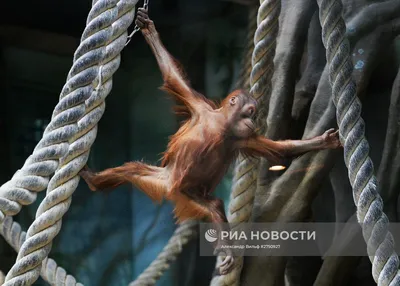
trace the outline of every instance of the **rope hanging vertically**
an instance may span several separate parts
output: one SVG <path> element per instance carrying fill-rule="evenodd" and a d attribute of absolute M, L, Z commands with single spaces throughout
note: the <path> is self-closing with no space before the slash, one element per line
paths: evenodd
<path fill-rule="evenodd" d="M 71 196 L 78 184 L 79 180 L 78 172 L 86 164 L 90 148 L 95 139 L 97 131 L 97 124 L 103 114 L 105 106 L 104 100 L 111 90 L 112 86 L 112 76 L 118 68 L 120 63 L 120 53 L 125 45 L 127 38 L 127 28 L 131 25 L 134 15 L 134 6 L 138 0 L 94 0 L 93 5 L 88 17 L 87 25 L 82 36 L 80 45 L 75 53 L 74 62 L 60 96 L 60 100 L 53 113 L 52 120 L 46 129 L 43 137 L 36 147 L 32 155 L 27 160 L 23 168 L 7 183 L 0 195 L 7 198 L 0 201 L 0 208 L 3 213 L 13 215 L 19 212 L 21 204 L 31 203 L 36 199 L 35 191 L 40 191 L 48 186 L 47 195 L 38 208 L 35 220 L 27 231 L 26 238 L 21 247 L 16 262 L 7 275 L 5 285 L 29 285 L 36 281 L 39 275 L 41 266 L 51 249 L 52 240 L 60 230 L 62 217 L 68 209 L 71 202 Z M 48 182 L 48 177 L 55 171 L 54 177 Z M 60 158 L 59 165 L 56 159 Z"/>
<path fill-rule="evenodd" d="M 257 28 L 257 17 L 259 4 L 249 6 L 248 17 L 247 34 L 246 41 L 246 45 L 244 48 L 243 55 L 241 61 L 241 68 L 240 73 L 237 80 L 235 84 L 235 89 L 244 88 L 250 88 L 250 78 L 252 67 L 252 56 L 254 49 L 254 35 Z"/>
<path fill-rule="evenodd" d="M 354 201 L 357 208 L 357 215 L 358 221 L 361 225 L 369 256 L 372 263 L 372 275 L 377 285 L 400 285 L 399 259 L 394 249 L 394 242 L 392 234 L 388 230 L 389 221 L 383 210 L 383 202 L 379 194 L 377 180 L 374 174 L 374 167 L 369 155 L 369 145 L 365 137 L 365 124 L 361 116 L 362 105 L 356 94 L 356 84 L 352 77 L 353 67 L 350 56 L 351 52 L 349 42 L 346 36 L 346 27 L 342 15 L 342 4 L 340 0 L 317 0 L 320 8 L 319 15 L 322 28 L 322 37 L 326 52 L 327 61 L 329 65 L 329 80 L 331 84 L 333 102 L 337 109 L 336 113 L 340 136 L 344 149 L 344 158 L 353 192 Z"/>
<path fill-rule="evenodd" d="M 188 220 L 179 225 L 170 239 L 167 244 L 162 251 L 152 263 L 148 266 L 146 270 L 141 273 L 136 280 L 130 283 L 129 286 L 148 286 L 155 285 L 157 281 L 169 267 L 170 265 L 182 251 L 182 247 L 197 235 L 198 224 L 196 221 Z"/>
<path fill-rule="evenodd" d="M 253 97 L 258 101 L 261 108 L 260 116 L 256 119 L 261 132 L 265 131 L 265 117 L 266 113 L 263 109 L 265 104 L 266 99 L 271 91 L 270 84 L 273 73 L 273 61 L 275 54 L 276 44 L 279 28 L 279 18 L 281 7 L 281 0 L 266 0 L 260 2 L 257 17 L 257 28 L 254 37 L 254 50 L 252 54 L 252 68 L 250 76 L 250 83 L 251 87 L 250 92 Z M 233 230 L 242 223 L 248 222 L 252 213 L 254 198 L 256 189 L 258 160 L 243 157 L 239 157 L 234 172 L 233 184 L 228 213 L 228 220 Z M 226 275 L 222 276 L 215 276 L 211 282 L 211 285 L 238 285 L 243 262 L 243 257 L 235 257 L 235 265 L 232 271 Z"/>

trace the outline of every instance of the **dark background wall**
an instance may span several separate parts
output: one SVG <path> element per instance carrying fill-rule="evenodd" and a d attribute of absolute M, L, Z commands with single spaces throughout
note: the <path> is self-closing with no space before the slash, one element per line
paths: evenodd
<path fill-rule="evenodd" d="M 91 1 L 64 0 L 60 1 L 32 1 L 24 0 L 3 2 L 0 23 L 0 183 L 6 182 L 31 153 L 49 120 L 72 62 L 72 58 L 86 23 L 86 18 L 91 6 Z M 81 182 L 73 197 L 73 204 L 63 220 L 62 230 L 55 240 L 50 256 L 85 285 L 126 285 L 143 271 L 157 255 L 171 235 L 175 227 L 169 204 L 155 205 L 141 193 L 128 186 L 122 187 L 107 195 L 90 193 L 85 184 Z M 122 63 L 114 78 L 113 90 L 107 99 L 106 111 L 99 125 L 99 132 L 89 160 L 90 167 L 98 170 L 119 165 L 126 161 L 143 159 L 156 165 L 160 153 L 164 150 L 168 137 L 178 128 L 178 121 L 170 111 L 172 103 L 167 96 L 156 88 L 161 85 L 161 77 L 156 62 L 141 35 L 137 34 L 129 45 L 122 53 Z M 154 20 L 166 46 L 184 65 L 194 87 L 212 98 L 221 98 L 231 89 L 238 71 L 246 34 L 247 8 L 230 2 L 209 0 L 205 1 L 150 0 L 150 15 Z M 157 285 L 206 285 L 214 265 L 214 258 L 198 257 L 196 240 L 190 244 Z M 0 270 L 6 273 L 15 261 L 16 254 L 0 237 Z M 34 219 L 37 206 L 45 193 L 39 195 L 36 203 L 23 209 L 16 219 L 26 230 Z M 231 177 L 227 175 L 218 190 L 217 194 L 227 200 Z M 40 280 L 34 285 L 45 285 Z"/>

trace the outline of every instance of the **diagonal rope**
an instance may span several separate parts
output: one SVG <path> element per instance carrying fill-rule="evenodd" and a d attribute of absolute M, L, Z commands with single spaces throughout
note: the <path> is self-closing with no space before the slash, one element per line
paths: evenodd
<path fill-rule="evenodd" d="M 257 28 L 254 35 L 254 49 L 252 53 L 252 68 L 250 76 L 250 83 L 251 87 L 250 92 L 254 98 L 258 101 L 260 109 L 257 121 L 258 126 L 261 127 L 260 132 L 263 132 L 266 128 L 265 118 L 267 113 L 266 108 L 266 100 L 271 91 L 270 84 L 273 73 L 273 62 L 276 46 L 276 40 L 279 28 L 279 17 L 281 8 L 281 4 L 280 0 L 261 0 L 257 16 Z M 234 170 L 233 184 L 228 214 L 228 220 L 233 230 L 243 223 L 248 222 L 251 216 L 256 188 L 258 160 L 241 157 L 240 156 Z M 231 272 L 223 276 L 215 276 L 211 282 L 211 285 L 238 285 L 243 264 L 243 257 L 235 257 L 235 265 Z"/>
<path fill-rule="evenodd" d="M 383 202 L 378 191 L 378 183 L 374 173 L 374 167 L 369 155 L 369 145 L 365 137 L 365 124 L 361 116 L 362 105 L 356 94 L 356 84 L 352 77 L 353 67 L 350 55 L 350 47 L 348 39 L 345 35 L 346 31 L 345 23 L 342 17 L 342 5 L 340 0 L 317 0 L 320 10 L 319 15 L 322 28 L 322 37 L 326 52 L 327 61 L 329 65 L 329 80 L 332 86 L 332 98 L 337 109 L 336 114 L 341 140 L 344 146 L 344 158 L 353 192 L 354 201 L 357 208 L 357 218 L 362 227 L 364 238 L 367 244 L 367 249 L 372 265 L 372 275 L 377 285 L 400 285 L 399 259 L 394 249 L 394 240 L 392 235 L 388 230 L 389 221 L 383 210 Z"/>
<path fill-rule="evenodd" d="M 82 38 L 82 42 L 75 55 L 74 64 L 68 76 L 68 81 L 61 94 L 59 102 L 53 112 L 51 121 L 45 130 L 42 138 L 35 148 L 31 156 L 27 158 L 22 168 L 15 173 L 11 180 L 0 187 L 0 222 L 4 219 L 5 215 L 13 216 L 19 213 L 22 205 L 31 205 L 36 199 L 36 193 L 42 191 L 47 188 L 51 175 L 58 169 L 59 159 L 67 155 L 70 142 L 74 141 L 78 135 L 79 129 L 77 122 L 87 112 L 85 103 L 94 88 L 89 83 L 96 81 L 102 49 L 100 48 L 105 42 L 110 29 L 105 29 L 108 19 L 112 17 L 110 8 L 115 6 L 118 1 L 114 0 L 104 1 L 93 1 L 93 7 L 89 15 L 91 17 L 98 15 L 86 29 Z M 119 5 L 127 5 L 122 3 Z"/>
<path fill-rule="evenodd" d="M 50 258 L 46 258 L 42 264 L 42 268 L 40 274 L 43 279 L 51 285 L 83 286 L 82 284 L 77 282 L 73 276 L 66 273 L 66 270 L 58 266 L 54 260 Z M 22 244 L 25 240 L 26 236 L 26 232 L 22 231 L 21 227 L 18 223 L 13 221 L 12 217 L 7 217 L 0 225 L 0 233 L 11 246 L 18 252 Z M 5 277 L 0 275 L 0 286 L 4 281 Z"/>
<path fill-rule="evenodd" d="M 190 220 L 188 220 L 179 225 L 170 239 L 167 244 L 162 251 L 152 263 L 148 266 L 146 270 L 141 273 L 136 280 L 130 283 L 129 286 L 148 286 L 155 285 L 157 281 L 169 267 L 170 265 L 182 251 L 182 246 L 186 244 L 193 238 L 197 235 L 198 222 Z"/>
<path fill-rule="evenodd" d="M 14 215 L 19 212 L 22 204 L 32 203 L 36 198 L 35 191 L 40 191 L 48 186 L 47 195 L 38 208 L 35 220 L 27 231 L 26 238 L 21 247 L 16 262 L 7 275 L 5 285 L 29 285 L 36 281 L 39 275 L 41 266 L 51 249 L 52 241 L 60 230 L 62 217 L 67 211 L 71 202 L 71 197 L 79 182 L 78 172 L 85 165 L 97 133 L 97 124 L 104 112 L 105 106 L 105 99 L 112 87 L 112 76 L 118 68 L 120 63 L 120 52 L 125 45 L 127 37 L 127 29 L 133 20 L 136 0 L 94 0 L 93 5 L 88 17 L 87 26 L 84 31 L 81 39 L 81 43 L 75 53 L 73 65 L 68 75 L 67 81 L 61 92 L 60 100 L 53 113 L 52 120 L 45 130 L 45 134 L 21 170 L 15 174 L 0 193 L 5 199 L 0 200 L 0 219 L 4 219 L 4 214 Z M 21 193 L 26 200 L 22 201 L 18 195 Z M 54 175 L 48 183 L 48 177 L 55 171 Z M 59 166 L 56 159 L 60 159 Z"/>

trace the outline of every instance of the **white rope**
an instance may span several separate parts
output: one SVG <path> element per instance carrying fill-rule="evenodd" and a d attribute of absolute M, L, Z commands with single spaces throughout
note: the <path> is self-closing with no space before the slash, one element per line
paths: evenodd
<path fill-rule="evenodd" d="M 88 17 L 87 26 L 83 33 L 80 45 L 75 53 L 73 65 L 69 73 L 67 81 L 61 93 L 60 100 L 54 110 L 51 122 L 47 127 L 41 140 L 36 147 L 33 153 L 26 161 L 23 167 L 14 175 L 12 179 L 0 188 L 0 221 L 4 220 L 6 215 L 16 215 L 20 210 L 22 205 L 32 204 L 36 199 L 36 192 L 41 191 L 48 187 L 47 195 L 40 205 L 35 220 L 27 232 L 26 239 L 20 249 L 16 263 L 7 275 L 5 285 L 29 285 L 36 281 L 39 275 L 41 266 L 50 251 L 53 238 L 57 235 L 61 227 L 61 219 L 68 209 L 71 202 L 71 196 L 78 184 L 79 180 L 78 172 L 85 164 L 89 155 L 90 148 L 94 141 L 97 131 L 97 123 L 103 114 L 105 106 L 104 100 L 111 90 L 112 84 L 112 76 L 119 66 L 120 60 L 120 52 L 125 45 L 127 38 L 127 29 L 133 21 L 135 4 L 138 0 L 99 0 L 94 2 Z M 100 88 L 94 90 L 97 81 Z M 55 172 L 53 176 L 49 182 L 49 177 Z"/>
<path fill-rule="evenodd" d="M 188 220 L 179 225 L 170 239 L 167 244 L 162 251 L 157 257 L 149 266 L 146 270 L 141 273 L 137 279 L 129 284 L 129 286 L 148 286 L 155 285 L 157 281 L 162 275 L 169 267 L 170 265 L 182 251 L 182 246 L 189 242 L 193 238 L 197 235 L 197 230 L 198 224 L 196 221 Z"/>
<path fill-rule="evenodd" d="M 83 286 L 82 284 L 77 282 L 75 278 L 71 275 L 67 274 L 66 270 L 59 266 L 57 264 L 53 259 L 47 258 L 43 261 L 40 274 L 43 279 L 51 285 Z M 13 248 L 14 250 L 18 252 L 22 244 L 26 238 L 26 232 L 22 231 L 21 227 L 18 223 L 13 221 L 12 217 L 7 217 L 0 225 L 0 233 L 5 239 Z M 5 279 L 4 275 L 2 279 Z"/>
<path fill-rule="evenodd" d="M 262 103 L 270 92 L 270 84 L 273 73 L 273 60 L 275 53 L 276 43 L 279 27 L 279 18 L 281 6 L 280 0 L 261 0 L 257 18 L 257 29 L 254 36 L 254 44 L 255 46 L 252 57 L 252 70 L 250 80 L 251 88 L 250 92 L 257 101 Z M 254 198 L 257 185 L 257 172 L 258 160 L 251 159 L 240 157 L 234 171 L 233 186 L 229 207 L 228 220 L 233 230 L 241 224 L 249 221 L 252 213 Z M 221 285 L 239 285 L 240 276 L 243 263 L 243 257 L 235 257 L 235 264 L 233 270 L 226 275 L 214 277 L 210 284 L 214 286 Z M 219 257 L 217 264 L 221 263 L 221 258 Z"/>

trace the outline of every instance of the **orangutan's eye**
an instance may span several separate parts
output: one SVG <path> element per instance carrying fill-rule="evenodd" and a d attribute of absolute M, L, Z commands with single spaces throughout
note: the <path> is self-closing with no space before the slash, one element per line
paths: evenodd
<path fill-rule="evenodd" d="M 255 112 L 255 108 L 254 107 L 250 107 L 248 113 L 249 111 L 249 115 L 252 116 Z"/>

